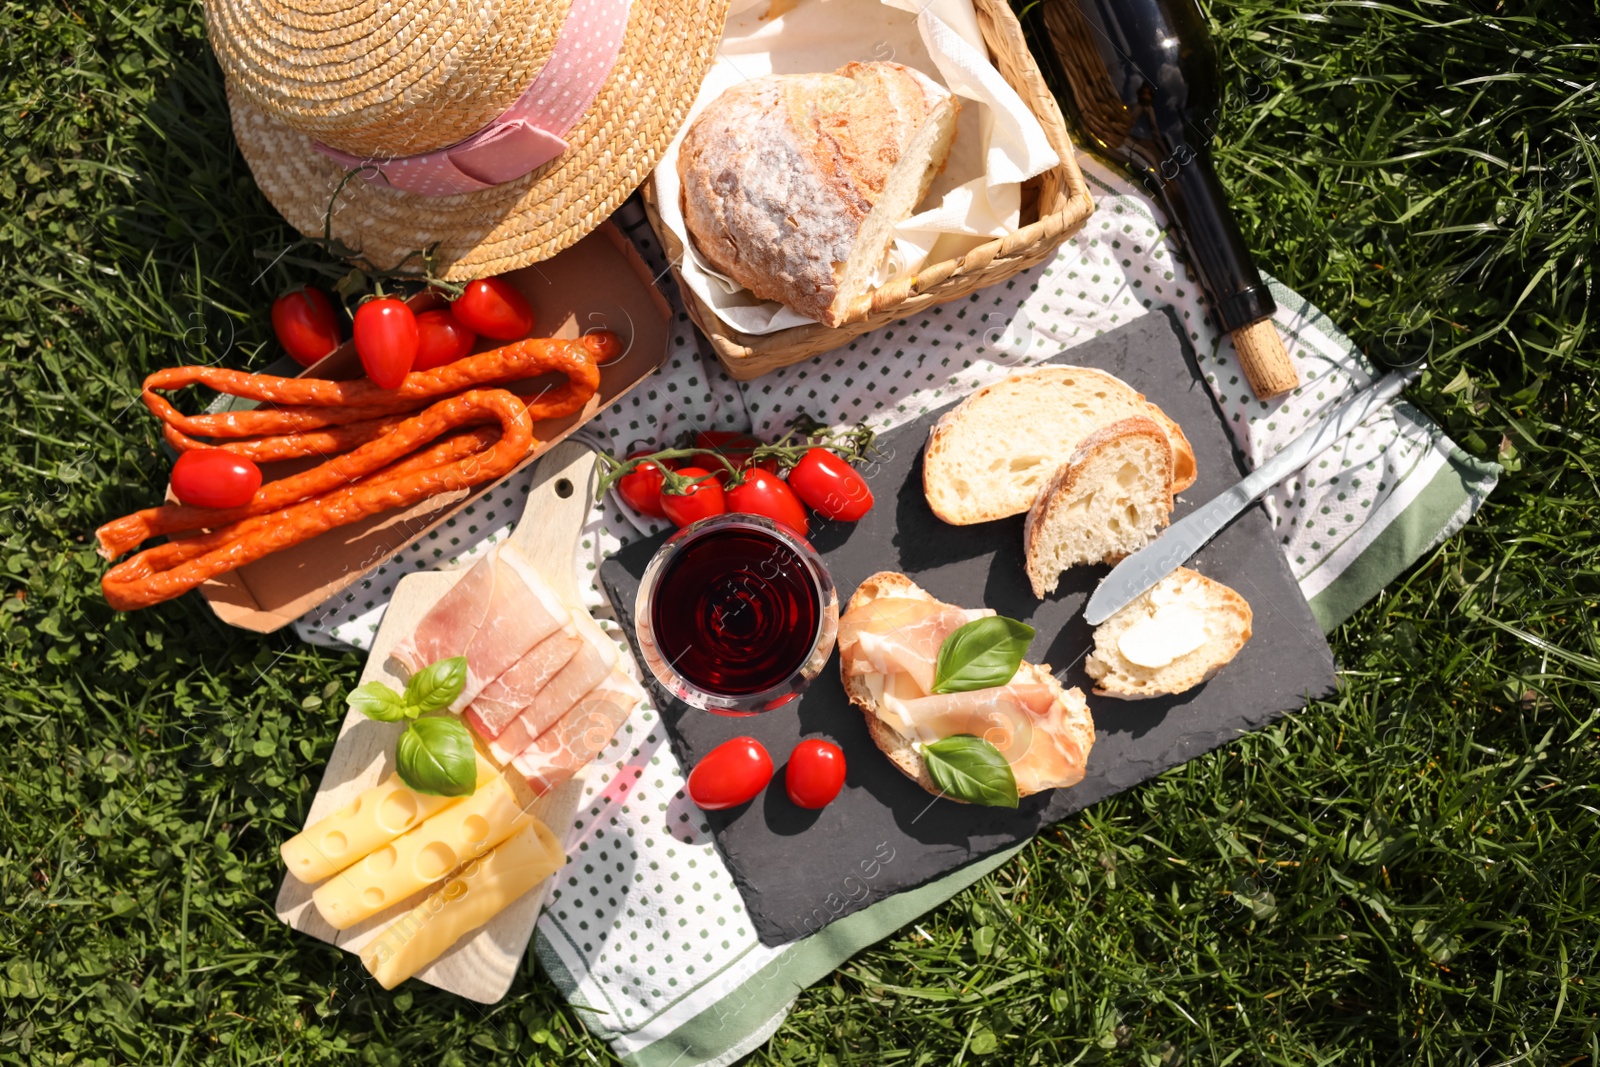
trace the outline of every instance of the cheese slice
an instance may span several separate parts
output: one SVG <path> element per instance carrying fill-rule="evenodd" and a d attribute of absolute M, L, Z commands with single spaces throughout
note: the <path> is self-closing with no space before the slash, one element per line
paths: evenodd
<path fill-rule="evenodd" d="M 415 908 L 386 928 L 361 950 L 360 956 L 368 971 L 386 989 L 391 989 L 429 965 L 465 935 L 477 929 L 562 867 L 567 860 L 560 842 L 544 823 L 534 819 L 483 857 L 471 861 Z"/>
<path fill-rule="evenodd" d="M 335 930 L 344 930 L 400 902 L 444 877 L 465 861 L 475 859 L 527 825 L 534 818 L 521 806 L 505 776 L 497 774 L 458 804 L 439 812 L 390 844 L 380 848 L 318 887 L 311 899 L 320 914 Z"/>
<path fill-rule="evenodd" d="M 392 841 L 430 817 L 467 799 L 423 794 L 408 788 L 396 773 L 356 797 L 349 804 L 284 842 L 279 851 L 289 873 L 305 884 L 318 883 Z M 477 760 L 478 787 L 497 775 L 492 764 L 480 755 Z"/>

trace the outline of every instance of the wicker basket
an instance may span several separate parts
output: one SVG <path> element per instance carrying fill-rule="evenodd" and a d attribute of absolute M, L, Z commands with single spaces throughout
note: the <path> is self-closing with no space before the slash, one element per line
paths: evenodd
<path fill-rule="evenodd" d="M 1021 228 L 972 250 L 960 258 L 927 264 L 918 272 L 897 277 L 860 298 L 840 327 L 811 324 L 762 335 L 745 334 L 725 324 L 678 278 L 689 316 L 707 337 L 720 361 L 734 379 L 748 380 L 845 345 L 853 338 L 940 303 L 956 299 L 1007 279 L 1050 258 L 1058 246 L 1084 224 L 1094 208 L 1057 104 L 1028 48 L 1022 29 L 1005 0 L 973 0 L 979 24 L 997 69 L 1036 116 L 1062 164 L 1023 184 Z M 654 194 L 654 182 L 646 182 L 643 193 L 648 218 L 674 265 L 683 257 L 683 245 L 661 220 Z"/>

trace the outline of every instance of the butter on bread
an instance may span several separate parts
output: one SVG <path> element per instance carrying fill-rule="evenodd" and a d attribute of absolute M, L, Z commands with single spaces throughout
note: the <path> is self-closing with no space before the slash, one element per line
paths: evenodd
<path fill-rule="evenodd" d="M 1212 677 L 1240 651 L 1251 636 L 1253 616 L 1248 602 L 1233 589 L 1182 566 L 1094 629 L 1095 650 L 1085 659 L 1085 670 L 1096 682 L 1095 695 L 1131 699 L 1142 699 L 1185 692 Z"/>
<path fill-rule="evenodd" d="M 1089 368 L 1049 364 L 1024 371 L 977 390 L 936 422 L 924 449 L 923 488 L 931 509 L 941 520 L 961 526 L 1026 513 L 1058 470 L 1090 435 L 1124 419 L 1140 417 L 1152 420 L 1165 432 L 1172 454 L 1171 495 L 1186 489 L 1195 480 L 1195 454 L 1177 424 L 1125 382 L 1105 372 Z"/>

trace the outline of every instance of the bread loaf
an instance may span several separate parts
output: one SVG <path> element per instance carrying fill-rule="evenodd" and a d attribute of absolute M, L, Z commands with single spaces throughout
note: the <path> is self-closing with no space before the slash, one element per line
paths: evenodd
<path fill-rule="evenodd" d="M 1194 454 L 1179 426 L 1130 386 L 1110 374 L 1084 367 L 1048 365 L 1025 371 L 980 389 L 937 421 L 925 447 L 923 474 L 925 495 L 933 512 L 949 524 L 973 524 L 1027 512 L 1046 484 L 1089 435 L 1123 419 L 1138 417 L 1152 419 L 1164 429 L 1173 453 L 1171 493 L 1180 492 L 1195 480 Z"/>
<path fill-rule="evenodd" d="M 1167 523 L 1173 506 L 1170 488 L 1173 452 L 1163 427 L 1150 418 L 1135 415 L 1098 430 L 1085 439 L 1045 485 L 1027 514 L 1024 529 L 1025 568 L 1036 597 L 1055 591 L 1061 572 L 1074 565 L 1115 562 L 1148 544 Z"/>
<path fill-rule="evenodd" d="M 1094 630 L 1095 650 L 1085 658 L 1085 671 L 1097 681 L 1096 695 L 1136 699 L 1181 693 L 1211 678 L 1239 652 L 1252 635 L 1253 614 L 1249 605 L 1234 589 L 1181 566 Z"/>
<path fill-rule="evenodd" d="M 960 105 L 948 91 L 919 72 L 896 63 L 851 63 L 834 73 L 770 75 L 732 87 L 706 106 L 685 135 L 678 156 L 685 222 L 696 248 L 709 265 L 755 293 L 833 327 L 845 321 L 851 304 L 866 293 L 894 238 L 894 225 L 910 215 L 946 162 Z"/>

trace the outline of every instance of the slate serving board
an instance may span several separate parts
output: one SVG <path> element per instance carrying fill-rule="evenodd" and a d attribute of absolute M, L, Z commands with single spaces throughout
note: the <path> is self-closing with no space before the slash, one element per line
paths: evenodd
<path fill-rule="evenodd" d="M 1253 607 L 1253 636 L 1235 660 L 1208 683 L 1179 696 L 1141 701 L 1096 698 L 1081 663 L 1094 642 L 1080 610 L 1108 567 L 1075 568 L 1063 575 L 1058 592 L 1042 602 L 1034 599 L 1022 568 L 1022 516 L 968 527 L 948 526 L 930 512 L 921 489 L 921 448 L 942 408 L 882 436 L 883 462 L 870 479 L 877 505 L 860 524 L 824 523 L 812 538 L 838 586 L 841 608 L 864 577 L 881 570 L 902 570 L 939 599 L 967 607 L 987 606 L 1037 629 L 1028 659 L 1050 663 L 1064 684 L 1084 689 L 1098 734 L 1082 784 L 1025 798 L 1016 812 L 937 800 L 901 774 L 872 744 L 860 713 L 847 703 L 838 677 L 838 654 L 799 700 L 776 712 L 741 719 L 711 715 L 655 692 L 674 748 L 685 769 L 728 738 L 750 734 L 766 745 L 778 769 L 767 789 L 746 807 L 706 814 L 762 942 L 776 946 L 816 931 L 829 922 L 1027 838 L 1046 826 L 1335 691 L 1334 661 L 1259 505 L 1249 508 L 1187 565 L 1236 589 Z M 1198 480 L 1177 502 L 1174 520 L 1234 483 L 1243 472 L 1187 342 L 1166 313 L 1151 313 L 1052 360 L 1106 370 L 1140 389 L 1181 425 L 1197 456 Z M 815 813 L 794 806 L 783 791 L 783 766 L 798 741 L 823 736 L 842 746 L 848 767 L 845 789 L 831 805 Z M 629 545 L 601 566 L 600 577 L 631 641 L 639 577 L 665 535 Z"/>

